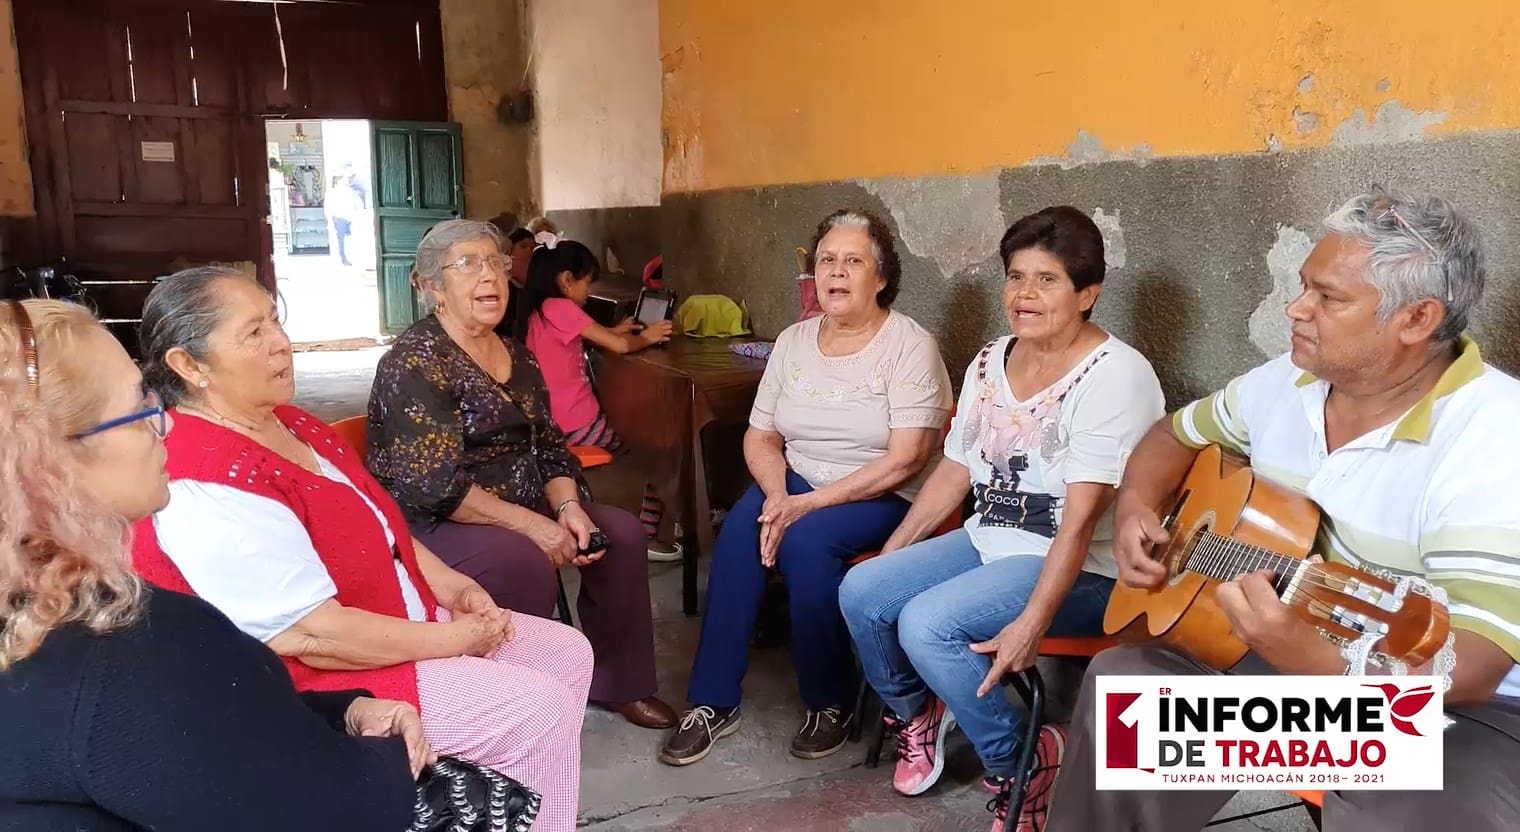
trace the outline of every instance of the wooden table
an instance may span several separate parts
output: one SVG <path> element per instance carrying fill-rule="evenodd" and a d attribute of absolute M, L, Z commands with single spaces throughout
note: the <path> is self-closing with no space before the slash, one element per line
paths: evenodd
<path fill-rule="evenodd" d="M 711 519 L 707 458 L 712 448 L 704 448 L 703 435 L 708 428 L 723 425 L 741 427 L 746 424 L 766 362 L 738 355 L 729 349 L 729 343 L 760 340 L 751 337 L 727 338 L 696 338 L 678 335 L 665 346 L 629 355 L 604 354 L 596 371 L 598 396 L 608 419 L 662 495 L 676 494 L 683 523 L 683 610 L 688 616 L 697 614 L 697 560 L 701 552 L 710 549 L 714 535 Z"/>

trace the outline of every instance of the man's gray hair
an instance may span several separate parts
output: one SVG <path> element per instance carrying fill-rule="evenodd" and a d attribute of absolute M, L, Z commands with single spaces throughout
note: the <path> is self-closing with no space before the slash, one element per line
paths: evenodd
<path fill-rule="evenodd" d="M 1454 204 L 1440 197 L 1429 195 L 1407 195 L 1377 188 L 1351 199 L 1325 220 L 1326 228 L 1370 246 L 1367 279 L 1381 294 L 1377 317 L 1387 322 L 1398 309 L 1427 298 L 1444 304 L 1445 318 L 1432 335 L 1433 343 L 1454 342 L 1467 328 L 1470 314 L 1485 290 L 1486 270 L 1484 247 L 1478 229 Z"/>
<path fill-rule="evenodd" d="M 434 225 L 424 236 L 418 246 L 414 265 L 417 287 L 425 313 L 433 312 L 434 301 L 427 289 L 428 284 L 440 282 L 443 268 L 447 261 L 447 253 L 453 246 L 485 237 L 491 239 L 500 251 L 503 247 L 504 239 L 500 231 L 491 223 L 466 219 L 449 219 Z"/>

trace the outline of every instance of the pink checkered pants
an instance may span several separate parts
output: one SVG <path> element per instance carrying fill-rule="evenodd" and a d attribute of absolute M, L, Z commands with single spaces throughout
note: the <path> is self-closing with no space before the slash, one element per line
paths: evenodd
<path fill-rule="evenodd" d="M 581 732 L 593 667 L 593 652 L 587 640 L 578 630 L 549 620 L 513 612 L 515 635 L 490 658 L 464 657 L 419 661 L 417 670 L 420 710 L 427 739 L 437 753 L 462 757 L 515 778 L 541 794 L 544 802 L 534 829 L 544 832 L 574 832 L 578 813 Z M 439 620 L 450 621 L 449 612 L 439 609 Z"/>

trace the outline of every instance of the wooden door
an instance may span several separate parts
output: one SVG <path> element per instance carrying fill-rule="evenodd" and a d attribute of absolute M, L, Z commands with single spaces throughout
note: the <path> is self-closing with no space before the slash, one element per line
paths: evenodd
<path fill-rule="evenodd" d="M 132 347 L 143 300 L 155 279 L 185 264 L 214 261 L 254 264 L 260 249 L 264 166 L 260 123 L 241 112 L 238 64 L 242 53 L 240 17 L 149 6 L 119 6 L 82 0 L 79 4 L 18 3 L 16 14 L 43 250 L 66 259 L 91 282 L 87 288 L 102 318 Z"/>
<path fill-rule="evenodd" d="M 398 335 L 421 316 L 421 307 L 411 276 L 417 246 L 428 230 L 438 222 L 464 214 L 460 125 L 451 123 L 377 122 L 372 124 L 374 214 L 377 251 L 377 278 L 382 332 Z"/>
<path fill-rule="evenodd" d="M 18 246 L 31 262 L 67 258 L 69 268 L 96 280 L 88 290 L 99 311 L 131 350 L 143 300 L 156 278 L 184 265 L 211 262 L 255 263 L 260 279 L 274 289 L 268 209 L 264 119 L 268 117 L 436 120 L 448 117 L 441 30 L 437 0 L 358 0 L 282 3 L 197 0 L 3 0 L 13 6 L 38 219 Z"/>

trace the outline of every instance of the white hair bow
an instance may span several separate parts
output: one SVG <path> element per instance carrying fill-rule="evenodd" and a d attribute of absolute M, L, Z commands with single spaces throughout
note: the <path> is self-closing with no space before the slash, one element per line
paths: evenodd
<path fill-rule="evenodd" d="M 552 232 L 546 231 L 541 231 L 536 234 L 534 238 L 537 244 L 545 247 L 550 250 L 554 250 L 561 238 Z"/>

